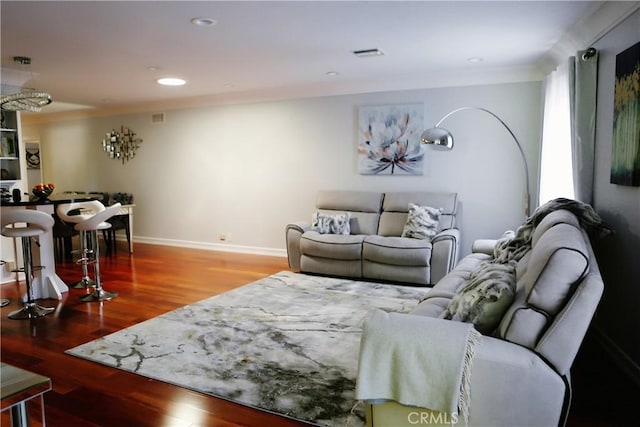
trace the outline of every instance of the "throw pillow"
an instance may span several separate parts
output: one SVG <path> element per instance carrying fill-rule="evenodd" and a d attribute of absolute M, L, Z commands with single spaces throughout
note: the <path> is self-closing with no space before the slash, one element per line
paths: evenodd
<path fill-rule="evenodd" d="M 479 332 L 486 335 L 491 333 L 496 329 L 505 313 L 512 303 L 515 295 L 515 275 L 516 263 L 512 262 L 504 264 L 488 262 L 484 262 L 478 269 L 474 271 L 464 286 L 451 300 L 447 308 L 441 316 L 442 318 L 461 322 L 472 323 Z"/>
<path fill-rule="evenodd" d="M 333 234 L 350 235 L 350 218 L 351 216 L 349 212 L 342 214 L 331 215 L 327 214 L 323 214 L 317 211 L 313 213 L 312 226 L 312 230 L 319 232 L 321 234 Z"/>
<path fill-rule="evenodd" d="M 406 237 L 427 240 L 431 240 L 437 233 L 439 220 L 442 210 L 426 206 L 420 206 L 409 202 L 409 209 L 406 223 L 401 236 Z"/>

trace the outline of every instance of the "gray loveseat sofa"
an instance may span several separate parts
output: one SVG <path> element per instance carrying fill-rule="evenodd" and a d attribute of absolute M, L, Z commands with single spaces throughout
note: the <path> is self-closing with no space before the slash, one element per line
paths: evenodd
<path fill-rule="evenodd" d="M 517 263 L 515 273 L 515 292 L 506 309 L 476 344 L 471 366 L 470 385 L 470 411 L 469 426 L 549 426 L 563 424 L 570 402 L 570 369 L 603 293 L 603 283 L 588 235 L 576 216 L 568 210 L 559 209 L 546 214 L 533 230 L 527 250 Z M 455 322 L 444 320 L 451 300 L 457 295 L 480 264 L 493 258 L 493 252 L 485 245 L 474 245 L 476 251 L 462 259 L 455 268 L 435 285 L 426 298 L 409 314 L 400 318 L 414 326 L 418 321 L 420 331 L 437 324 L 442 329 Z M 401 405 L 392 399 L 369 406 L 368 424 L 378 426 L 415 425 L 410 421 L 422 418 L 424 408 Z M 394 323 L 385 334 L 379 328 L 366 332 L 383 342 L 390 352 L 411 352 L 417 339 Z M 360 372 L 365 378 L 380 378 L 380 370 L 373 372 Z M 443 346 L 431 341 L 428 345 L 443 352 L 441 357 L 446 357 Z M 448 417 L 429 415 L 428 419 L 444 419 Z"/>
<path fill-rule="evenodd" d="M 408 283 L 419 285 L 429 285 L 435 283 L 450 271 L 457 262 L 460 234 L 457 224 L 458 201 L 456 193 L 426 192 L 390 192 L 386 193 L 358 191 L 320 191 L 317 196 L 316 207 L 317 212 L 330 215 L 350 213 L 350 231 L 349 235 L 335 234 L 322 234 L 312 229 L 311 221 L 304 221 L 288 224 L 286 228 L 286 242 L 289 265 L 292 270 L 325 275 Z M 436 235 L 429 240 L 401 237 L 408 215 L 409 203 L 441 209 Z"/>

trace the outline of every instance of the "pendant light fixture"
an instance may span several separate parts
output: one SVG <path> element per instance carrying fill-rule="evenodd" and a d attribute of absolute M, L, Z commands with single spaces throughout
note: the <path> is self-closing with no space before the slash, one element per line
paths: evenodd
<path fill-rule="evenodd" d="M 0 96 L 0 107 L 6 111 L 19 111 L 40 112 L 43 107 L 51 103 L 52 101 L 51 95 L 46 92 L 32 89 L 28 90 L 21 90 L 18 92 L 11 94 Z M 15 63 L 22 65 L 31 65 L 31 58 L 23 56 L 15 56 L 13 59 Z"/>

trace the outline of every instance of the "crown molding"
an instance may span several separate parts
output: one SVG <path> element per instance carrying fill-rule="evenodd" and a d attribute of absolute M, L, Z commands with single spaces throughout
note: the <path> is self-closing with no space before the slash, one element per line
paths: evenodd
<path fill-rule="evenodd" d="M 550 50 L 539 63 L 539 67 L 546 75 L 571 56 L 575 56 L 577 51 L 586 49 L 595 43 L 633 13 L 640 9 L 640 2 L 634 1 L 600 1 L 593 5 L 592 12 L 573 26 Z"/>

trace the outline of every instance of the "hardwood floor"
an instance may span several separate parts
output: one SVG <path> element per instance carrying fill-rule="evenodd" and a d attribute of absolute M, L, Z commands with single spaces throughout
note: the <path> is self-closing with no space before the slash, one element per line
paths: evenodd
<path fill-rule="evenodd" d="M 51 377 L 54 389 L 44 395 L 47 426 L 79 427 L 84 426 L 173 426 L 301 426 L 305 424 L 126 372 L 64 354 L 65 350 L 172 310 L 251 282 L 288 268 L 285 258 L 246 255 L 150 245 L 136 244 L 134 255 L 127 254 L 124 242 L 118 242 L 119 248 L 116 254 L 101 257 L 101 268 L 105 289 L 120 293 L 114 300 L 101 303 L 81 303 L 78 298 L 86 291 L 73 289 L 60 300 L 41 300 L 42 305 L 57 306 L 54 314 L 32 321 L 7 320 L 7 315 L 21 306 L 17 298 L 23 291 L 23 284 L 5 284 L 0 287 L 2 298 L 10 298 L 11 304 L 3 308 L 0 315 L 1 335 L 0 347 L 1 361 Z M 574 399 L 568 423 L 570 427 L 619 425 L 633 425 L 633 407 L 638 395 L 637 387 L 627 384 L 621 388 L 621 377 L 614 372 L 605 374 L 601 351 L 588 341 L 578 359 L 573 377 Z M 79 267 L 71 261 L 57 265 L 58 275 L 69 284 L 80 278 Z M 33 425 L 39 427 L 40 405 L 36 402 L 30 405 Z M 0 417 L 0 425 L 9 426 L 9 416 L 6 410 Z M 608 400 L 601 400 L 603 395 L 616 396 Z"/>
<path fill-rule="evenodd" d="M 54 389 L 45 394 L 46 425 L 51 427 L 112 426 L 300 426 L 304 424 L 154 380 L 63 354 L 65 350 L 180 307 L 226 291 L 288 268 L 285 258 L 246 255 L 150 245 L 136 244 L 134 254 L 130 256 L 124 248 L 124 242 L 118 242 L 119 248 L 115 255 L 101 257 L 101 272 L 105 289 L 120 293 L 116 299 L 101 303 L 82 303 L 78 298 L 87 291 L 72 289 L 60 300 L 40 300 L 41 305 L 57 307 L 54 314 L 32 321 L 7 320 L 8 313 L 21 307 L 18 296 L 24 291 L 23 284 L 5 284 L 1 286 L 1 297 L 11 299 L 11 304 L 1 309 L 1 361 L 51 377 Z M 79 267 L 71 262 L 57 264 L 57 273 L 67 284 L 79 279 Z M 39 403 L 29 404 L 34 425 L 39 425 Z M 10 426 L 8 411 L 4 411 L 0 420 L 2 426 Z"/>

